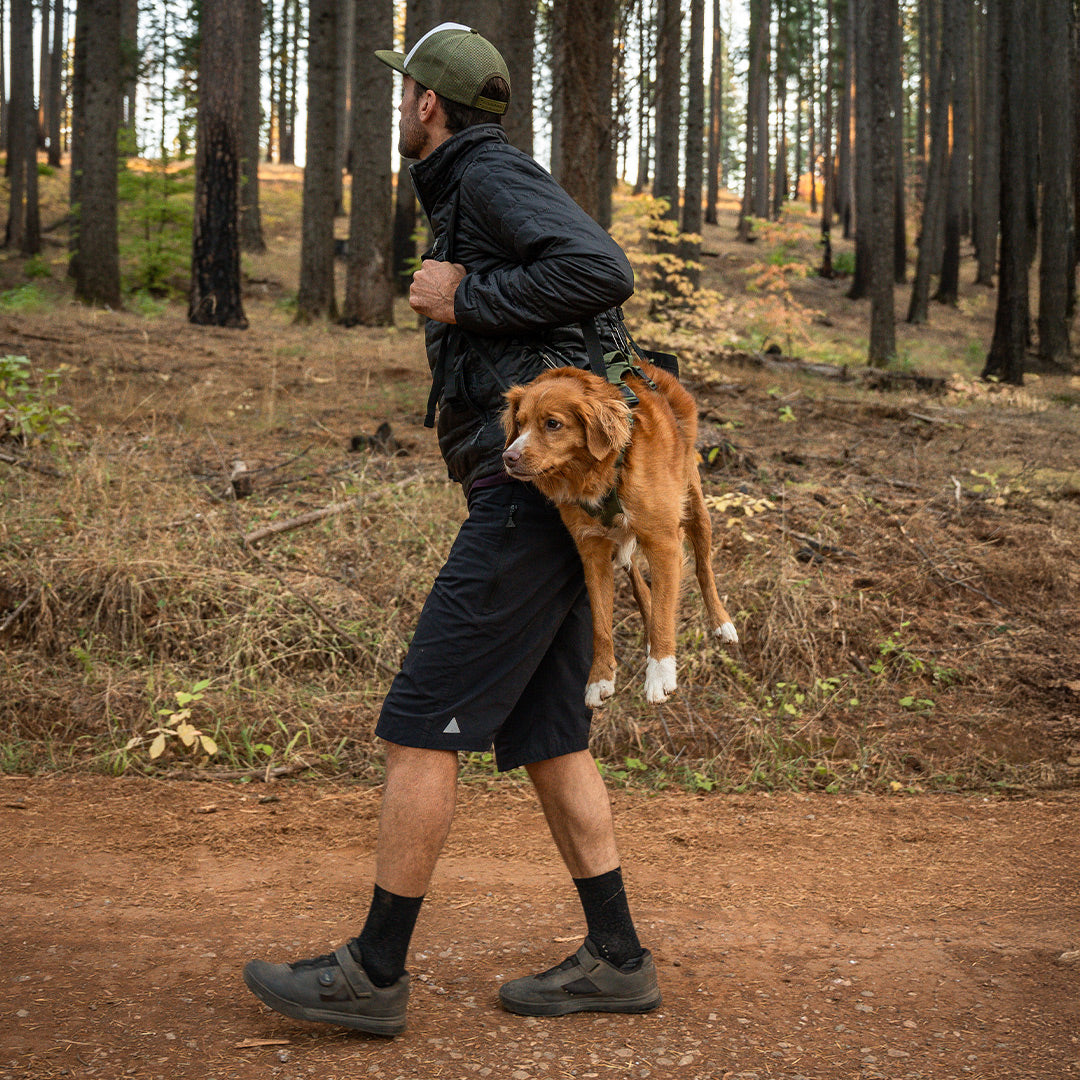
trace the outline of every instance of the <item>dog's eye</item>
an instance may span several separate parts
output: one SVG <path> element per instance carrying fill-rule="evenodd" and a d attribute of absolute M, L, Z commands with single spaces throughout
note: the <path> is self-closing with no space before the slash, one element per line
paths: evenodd
<path fill-rule="evenodd" d="M 563 426 L 560 421 L 552 417 L 547 419 L 546 424 L 546 429 L 550 431 L 555 431 L 559 429 Z"/>

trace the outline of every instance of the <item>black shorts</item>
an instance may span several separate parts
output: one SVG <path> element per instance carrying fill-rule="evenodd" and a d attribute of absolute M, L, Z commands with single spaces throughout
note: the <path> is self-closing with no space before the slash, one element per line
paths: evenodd
<path fill-rule="evenodd" d="M 483 752 L 494 746 L 497 768 L 505 770 L 588 748 L 591 711 L 583 702 L 592 653 L 591 615 L 580 556 L 555 507 L 528 485 L 513 482 L 471 491 L 469 512 L 421 613 L 408 653 L 383 705 L 375 734 L 388 741 L 411 747 Z"/>

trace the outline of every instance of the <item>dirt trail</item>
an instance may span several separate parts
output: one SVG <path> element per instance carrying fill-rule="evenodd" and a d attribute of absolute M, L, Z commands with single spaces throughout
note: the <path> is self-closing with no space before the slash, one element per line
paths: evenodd
<path fill-rule="evenodd" d="M 1012 801 L 957 797 L 699 796 L 614 792 L 617 821 L 636 918 L 658 961 L 665 1000 L 659 1012 L 643 1017 L 579 1016 L 545 1022 L 512 1017 L 495 1004 L 498 981 L 555 962 L 577 946 L 580 912 L 529 788 L 504 780 L 469 785 L 414 941 L 409 1031 L 390 1041 L 292 1022 L 269 1012 L 243 989 L 238 972 L 247 957 L 293 958 L 322 952 L 357 930 L 370 886 L 378 791 L 325 784 L 228 785 L 76 778 L 0 780 L 0 947 L 8 965 L 0 982 L 0 1080 L 76 1077 L 222 1080 L 332 1078 L 717 1078 L 833 1078 L 1059 1080 L 1080 1075 L 1080 967 L 1067 956 L 1080 946 L 1080 847 L 1076 792 Z"/>

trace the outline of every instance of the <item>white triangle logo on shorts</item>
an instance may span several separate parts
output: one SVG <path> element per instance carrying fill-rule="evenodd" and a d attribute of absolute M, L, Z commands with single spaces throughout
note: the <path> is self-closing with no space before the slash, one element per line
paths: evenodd
<path fill-rule="evenodd" d="M 443 730 L 443 733 L 448 734 L 458 734 L 462 732 L 457 722 L 456 717 L 453 717 Z"/>

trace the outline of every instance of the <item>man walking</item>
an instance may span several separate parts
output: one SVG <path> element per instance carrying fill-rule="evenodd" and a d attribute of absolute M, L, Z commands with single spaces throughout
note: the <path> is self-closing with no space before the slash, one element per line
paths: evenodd
<path fill-rule="evenodd" d="M 512 479 L 503 470 L 502 394 L 512 385 L 528 381 L 549 365 L 589 366 L 584 324 L 599 335 L 604 352 L 624 345 L 619 305 L 633 292 L 633 273 L 622 251 L 531 158 L 508 145 L 500 123 L 511 93 L 503 56 L 484 38 L 461 24 L 444 23 L 424 35 L 407 54 L 380 50 L 375 56 L 404 76 L 399 127 L 401 156 L 419 159 L 410 174 L 436 240 L 412 282 L 409 302 L 427 321 L 427 349 L 433 377 L 427 426 L 438 413 L 437 436 L 450 477 L 462 485 L 470 510 L 427 600 L 405 661 L 385 700 L 375 733 L 386 742 L 386 779 L 379 826 L 373 899 L 361 933 L 329 955 L 291 963 L 248 962 L 244 982 L 264 1003 L 287 1016 L 389 1035 L 404 1029 L 410 981 L 405 966 L 412 931 L 453 817 L 459 752 L 493 750 L 500 771 L 524 766 L 533 782 L 557 847 L 578 889 L 588 930 L 582 947 L 555 968 L 502 985 L 499 1000 L 509 1011 L 533 1017 L 582 1011 L 645 1012 L 661 1004 L 654 963 L 638 939 L 625 895 L 607 791 L 588 748 L 590 715 L 583 698 L 591 657 L 591 620 L 580 560 L 555 508 L 528 485 Z"/>

